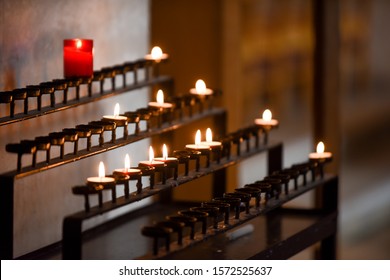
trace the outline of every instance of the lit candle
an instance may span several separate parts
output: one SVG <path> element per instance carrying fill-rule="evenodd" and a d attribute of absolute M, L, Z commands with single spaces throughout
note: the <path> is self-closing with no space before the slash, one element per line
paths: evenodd
<path fill-rule="evenodd" d="M 173 107 L 173 104 L 171 103 L 164 102 L 164 94 L 162 90 L 158 90 L 156 97 L 156 102 L 150 102 L 147 104 L 151 107 L 155 107 L 163 109 L 168 109 Z"/>
<path fill-rule="evenodd" d="M 278 126 L 278 120 L 274 119 L 272 119 L 272 114 L 270 110 L 268 109 L 266 109 L 263 113 L 262 117 L 263 118 L 255 119 L 255 124 L 265 127 L 269 128 Z"/>
<path fill-rule="evenodd" d="M 202 137 L 202 136 L 199 129 L 196 131 L 195 138 L 195 144 L 187 144 L 186 147 L 187 149 L 194 150 L 210 150 L 210 146 L 202 143 L 201 141 Z"/>
<path fill-rule="evenodd" d="M 315 153 L 310 153 L 309 156 L 309 160 L 318 164 L 319 172 L 322 179 L 324 176 L 324 164 L 331 161 L 332 159 L 332 153 L 328 152 L 325 152 L 325 147 L 323 142 L 321 140 L 317 145 Z M 313 174 L 313 181 L 315 177 Z"/>
<path fill-rule="evenodd" d="M 309 159 L 314 160 L 324 160 L 332 158 L 332 153 L 328 152 L 325 152 L 325 147 L 323 142 L 321 141 L 317 144 L 316 151 L 317 152 L 311 153 L 309 155 Z"/>
<path fill-rule="evenodd" d="M 154 60 L 155 62 L 159 62 L 168 58 L 168 54 L 164 53 L 163 52 L 161 48 L 157 46 L 156 46 L 154 47 L 153 47 L 150 54 L 145 55 L 145 59 L 148 60 Z"/>
<path fill-rule="evenodd" d="M 221 162 L 220 161 L 221 154 L 222 148 L 222 143 L 218 141 L 213 141 L 213 139 L 212 132 L 210 128 L 207 128 L 206 133 L 206 141 L 201 142 L 201 144 L 204 144 L 210 147 L 216 157 L 217 163 Z"/>
<path fill-rule="evenodd" d="M 175 180 L 177 179 L 178 175 L 178 168 L 179 160 L 175 157 L 169 157 L 168 154 L 168 150 L 166 145 L 164 143 L 163 145 L 162 152 L 162 157 L 158 157 L 154 159 L 157 161 L 160 161 L 165 163 L 168 166 L 166 167 L 173 168 L 174 170 L 174 174 L 173 176 Z"/>
<path fill-rule="evenodd" d="M 125 157 L 124 164 L 124 168 L 120 169 L 116 169 L 115 168 L 114 173 L 125 175 L 137 175 L 141 174 L 141 169 L 131 168 L 130 162 L 130 158 L 128 154 L 126 154 Z"/>
<path fill-rule="evenodd" d="M 103 116 L 103 119 L 106 120 L 113 121 L 119 126 L 127 125 L 128 118 L 125 116 L 121 116 L 119 115 L 120 109 L 119 103 L 116 103 L 115 107 L 114 108 L 114 114 L 112 115 L 107 115 Z"/>
<path fill-rule="evenodd" d="M 210 146 L 211 148 L 218 147 L 222 146 L 222 143 L 218 141 L 213 141 L 212 136 L 212 132 L 210 128 L 207 128 L 206 133 L 206 141 L 202 141 L 201 144 L 204 144 Z"/>
<path fill-rule="evenodd" d="M 272 119 L 272 114 L 270 110 L 268 109 L 266 109 L 263 113 L 262 118 L 255 119 L 255 124 L 261 127 L 263 127 L 262 128 L 264 132 L 264 144 L 267 144 L 268 142 L 268 131 L 270 131 L 273 127 L 277 127 L 279 123 L 278 120 L 274 119 Z"/>
<path fill-rule="evenodd" d="M 206 87 L 206 86 L 205 82 L 201 79 L 200 79 L 196 81 L 195 88 L 191 88 L 190 91 L 191 94 L 204 95 L 209 95 L 213 94 L 213 90 Z"/>
<path fill-rule="evenodd" d="M 168 150 L 166 144 L 163 144 L 163 150 L 162 148 L 163 154 L 162 152 L 162 157 L 158 157 L 154 159 L 157 161 L 160 161 L 168 163 L 169 162 L 178 162 L 178 159 L 175 157 L 169 157 L 168 154 Z"/>
<path fill-rule="evenodd" d="M 152 147 L 150 145 L 149 150 L 149 160 L 147 161 L 141 161 L 140 160 L 139 165 L 157 167 L 164 167 L 165 165 L 165 163 L 164 162 L 155 160 L 154 155 L 154 151 Z"/>
<path fill-rule="evenodd" d="M 106 177 L 105 174 L 105 170 L 104 163 L 102 162 L 100 162 L 98 172 L 98 177 L 88 177 L 87 179 L 87 183 L 96 185 L 95 184 L 103 186 L 103 187 L 106 186 L 113 184 L 115 184 L 115 179 L 110 177 Z"/>
<path fill-rule="evenodd" d="M 93 74 L 93 40 L 85 39 L 65 39 L 64 42 L 63 52 L 64 66 L 64 74 L 65 78 L 82 77 L 91 77 Z"/>

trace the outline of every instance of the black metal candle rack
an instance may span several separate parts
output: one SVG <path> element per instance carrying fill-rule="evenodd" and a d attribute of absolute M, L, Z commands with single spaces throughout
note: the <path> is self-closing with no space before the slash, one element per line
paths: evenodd
<path fill-rule="evenodd" d="M 206 163 L 202 164 L 202 153 L 198 151 L 182 150 L 173 151 L 179 165 L 183 165 L 184 173 L 178 174 L 177 168 L 171 178 L 164 168 L 161 182 L 155 180 L 155 168 L 141 166 L 141 174 L 129 176 L 108 175 L 114 177 L 116 185 L 105 188 L 98 185 L 86 185 L 72 187 L 73 194 L 84 196 L 84 210 L 64 218 L 62 247 L 63 259 L 81 259 L 83 242 L 82 223 L 87 220 L 149 197 L 164 193 L 168 190 L 207 175 L 214 175 L 212 192 L 214 199 L 169 216 L 154 225 L 144 227 L 141 233 L 154 239 L 153 254 L 138 254 L 139 258 L 183 258 L 182 254 L 198 246 L 191 246 L 214 236 L 218 238 L 219 233 L 227 232 L 257 217 L 279 208 L 286 202 L 311 189 L 323 186 L 324 212 L 333 214 L 323 221 L 316 224 L 322 228 L 331 222 L 332 227 L 313 238 L 309 238 L 304 245 L 296 246 L 291 240 L 285 243 L 294 248 L 288 254 L 278 250 L 270 257 L 282 258 L 290 256 L 305 246 L 320 241 L 324 244 L 322 258 L 335 258 L 335 238 L 337 219 L 337 177 L 324 176 L 316 179 L 317 166 L 307 163 L 282 170 L 282 143 L 267 143 L 268 133 L 258 126 L 253 125 L 228 134 L 224 133 L 224 127 L 220 130 L 222 149 L 213 157 L 208 153 Z M 6 150 L 17 155 L 17 170 L 0 175 L 1 185 L 0 195 L 1 203 L 0 220 L 2 228 L 0 242 L 2 259 L 13 258 L 14 232 L 13 210 L 15 180 L 118 148 L 146 138 L 170 132 L 204 118 L 212 118 L 217 125 L 226 127 L 226 110 L 213 107 L 213 101 L 222 93 L 215 89 L 213 95 L 204 99 L 192 94 L 172 97 L 173 79 L 169 77 L 161 77 L 150 74 L 156 64 L 150 61 L 139 60 L 95 71 L 93 77 L 86 79 L 56 80 L 0 94 L 0 102 L 10 105 L 10 116 L 0 118 L 0 126 L 63 110 L 144 87 L 159 85 L 169 89 L 169 101 L 175 105 L 170 110 L 157 110 L 150 108 L 141 108 L 135 111 L 122 113 L 127 117 L 127 123 L 120 127 L 114 122 L 106 120 L 95 120 L 30 140 L 24 140 L 6 145 Z M 238 163 L 254 155 L 265 151 L 268 156 L 267 166 L 269 175 L 260 182 L 256 182 L 238 189 L 232 193 L 226 193 L 226 168 Z M 14 107 L 17 100 L 24 100 L 24 112 L 15 114 Z M 37 98 L 37 109 L 31 111 L 28 104 L 28 98 Z M 74 146 L 72 153 L 65 154 L 64 149 L 65 142 L 71 142 Z M 46 94 L 50 95 L 50 105 L 42 108 L 42 97 Z M 267 257 L 266 250 L 262 249 L 254 255 L 245 257 Z M 61 154 L 53 159 L 51 152 L 54 146 L 58 146 Z M 37 163 L 37 154 L 40 150 L 46 154 L 45 160 Z M 68 91 L 73 87 L 77 93 L 75 99 L 69 99 Z M 143 186 L 141 178 L 146 176 L 150 179 L 150 186 Z M 80 96 L 81 85 L 87 86 L 87 96 Z M 158 238 L 165 238 L 165 249 L 159 248 Z M 111 80 L 111 90 L 104 90 L 105 80 Z M 124 189 L 124 196 L 117 197 L 117 187 Z M 107 191 L 111 193 L 109 200 L 105 201 L 102 194 Z M 190 227 L 189 236 L 182 235 L 184 227 Z M 130 185 L 131 181 L 136 181 L 136 190 L 131 192 Z M 99 91 L 94 93 L 92 83 L 99 83 Z M 61 102 L 57 102 L 56 93 L 60 91 L 63 97 Z M 91 197 L 98 196 L 97 204 L 91 205 Z M 119 88 L 116 80 L 120 75 L 123 85 Z M 312 172 L 312 181 L 308 182 L 306 172 Z M 80 147 L 81 138 L 87 139 L 85 147 Z M 117 129 L 123 129 L 123 137 L 118 138 Z M 31 157 L 31 164 L 25 164 L 24 157 Z M 213 226 L 208 228 L 208 216 L 212 218 Z M 144 80 L 139 79 L 140 70 L 144 70 Z M 96 137 L 98 144 L 92 146 L 92 137 Z M 128 77 L 130 72 L 134 80 L 129 84 Z M 111 134 L 108 140 L 104 135 L 107 130 Z M 141 129 L 140 122 L 146 122 L 145 129 Z M 309 228 L 305 234 L 311 233 L 314 229 Z M 201 223 L 201 232 L 196 231 Z M 254 199 L 254 207 L 249 203 Z M 268 252 L 276 248 L 274 244 Z M 230 215 L 230 210 L 234 211 L 234 215 Z M 135 126 L 129 131 L 128 126 Z M 242 212 L 242 202 L 245 206 Z M 289 186 L 293 183 L 293 189 Z"/>

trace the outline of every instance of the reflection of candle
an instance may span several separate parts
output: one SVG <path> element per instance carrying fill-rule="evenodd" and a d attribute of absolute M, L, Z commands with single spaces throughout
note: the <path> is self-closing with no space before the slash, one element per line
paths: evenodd
<path fill-rule="evenodd" d="M 201 142 L 201 144 L 204 144 L 210 146 L 212 148 L 220 147 L 222 144 L 221 142 L 217 141 L 213 141 L 212 136 L 212 132 L 210 128 L 207 128 L 206 133 L 206 141 Z"/>
<path fill-rule="evenodd" d="M 106 120 L 113 121 L 119 126 L 127 125 L 127 120 L 128 120 L 126 116 L 121 116 L 119 115 L 120 109 L 120 107 L 118 103 L 117 102 L 114 108 L 114 115 L 107 115 L 103 116 L 103 119 Z"/>
<path fill-rule="evenodd" d="M 64 74 L 65 78 L 80 77 L 91 77 L 93 74 L 93 40 L 83 39 L 65 39 L 64 42 L 63 52 L 64 64 Z"/>
<path fill-rule="evenodd" d="M 163 53 L 160 47 L 156 46 L 154 47 L 153 47 L 150 54 L 145 55 L 145 59 L 148 60 L 154 60 L 155 62 L 159 62 L 168 58 L 168 54 Z"/>
<path fill-rule="evenodd" d="M 187 149 L 198 150 L 209 150 L 210 148 L 210 146 L 202 143 L 201 140 L 201 134 L 200 130 L 197 130 L 195 137 L 195 143 L 193 144 L 187 144 L 186 147 Z"/>
<path fill-rule="evenodd" d="M 323 142 L 321 140 L 317 145 L 315 153 L 311 153 L 309 154 L 309 158 L 313 160 L 329 159 L 332 157 L 332 153 L 328 152 L 325 152 L 325 147 Z"/>
<path fill-rule="evenodd" d="M 103 186 L 115 183 L 115 179 L 110 177 L 105 177 L 105 168 L 103 162 L 100 162 L 99 167 L 98 177 L 88 177 L 87 179 L 87 183 L 94 184 L 98 184 Z"/>
<path fill-rule="evenodd" d="M 147 104 L 151 107 L 156 107 L 164 109 L 172 108 L 173 106 L 173 104 L 171 103 L 164 102 L 164 94 L 162 90 L 158 90 L 156 97 L 156 102 L 150 102 Z"/>
<path fill-rule="evenodd" d="M 213 90 L 207 88 L 205 82 L 203 80 L 199 79 L 199 81 L 198 79 L 195 85 L 195 88 L 191 88 L 190 91 L 191 94 L 204 95 L 209 95 L 213 94 Z"/>
<path fill-rule="evenodd" d="M 140 160 L 139 165 L 144 165 L 156 167 L 162 167 L 166 164 L 164 162 L 160 161 L 156 161 L 154 157 L 154 152 L 152 147 L 150 145 L 149 152 L 149 161 L 141 161 Z"/>
<path fill-rule="evenodd" d="M 258 119 L 255 119 L 255 124 L 266 127 L 270 127 L 277 126 L 278 124 L 278 120 L 274 119 L 272 119 L 272 114 L 270 110 L 268 109 L 266 109 L 263 113 L 262 118 Z"/>
<path fill-rule="evenodd" d="M 128 154 L 126 154 L 124 163 L 125 161 L 124 168 L 122 169 L 116 169 L 115 168 L 114 173 L 117 173 L 125 175 L 137 175 L 141 174 L 141 170 L 139 169 L 131 168 L 130 162 L 130 158 Z"/>

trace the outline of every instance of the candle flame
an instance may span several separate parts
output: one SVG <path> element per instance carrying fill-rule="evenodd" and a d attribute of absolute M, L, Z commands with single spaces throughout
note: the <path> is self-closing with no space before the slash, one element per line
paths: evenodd
<path fill-rule="evenodd" d="M 114 117 L 118 117 L 119 116 L 120 108 L 119 103 L 116 103 L 115 107 L 114 108 Z"/>
<path fill-rule="evenodd" d="M 197 130 L 195 137 L 195 144 L 198 145 L 201 143 L 201 134 L 200 130 Z"/>
<path fill-rule="evenodd" d="M 130 169 L 131 164 L 130 163 L 130 158 L 128 154 L 126 154 L 125 157 L 124 164 L 126 172 L 128 169 Z"/>
<path fill-rule="evenodd" d="M 318 153 L 324 153 L 325 149 L 324 143 L 321 141 L 317 144 L 316 151 Z"/>
<path fill-rule="evenodd" d="M 101 161 L 99 164 L 99 170 L 98 175 L 99 173 L 98 177 L 100 178 L 104 178 L 105 176 L 105 170 L 104 163 Z"/>
<path fill-rule="evenodd" d="M 152 163 L 154 159 L 154 152 L 152 146 L 150 146 L 149 151 L 149 162 Z"/>
<path fill-rule="evenodd" d="M 206 88 L 207 90 L 205 82 L 201 79 L 199 79 L 198 81 L 197 79 L 195 86 L 197 93 L 202 94 L 206 93 Z"/>
<path fill-rule="evenodd" d="M 210 128 L 207 128 L 206 133 L 206 142 L 212 142 L 212 132 Z"/>
<path fill-rule="evenodd" d="M 82 46 L 82 41 L 80 39 L 76 39 L 76 48 L 80 49 Z"/>
<path fill-rule="evenodd" d="M 263 119 L 263 120 L 267 121 L 271 121 L 272 119 L 272 114 L 270 110 L 268 109 L 266 109 L 263 113 L 262 117 Z"/>
<path fill-rule="evenodd" d="M 164 143 L 163 146 L 163 158 L 165 161 L 168 157 L 168 152 L 167 147 Z"/>
<path fill-rule="evenodd" d="M 157 101 L 157 103 L 162 104 L 160 105 L 164 104 L 164 94 L 162 90 L 160 90 L 162 89 L 158 90 L 156 99 Z"/>
<path fill-rule="evenodd" d="M 158 60 L 159 58 L 160 60 L 163 54 L 162 49 L 160 47 L 156 46 L 152 48 L 151 54 L 152 58 Z"/>

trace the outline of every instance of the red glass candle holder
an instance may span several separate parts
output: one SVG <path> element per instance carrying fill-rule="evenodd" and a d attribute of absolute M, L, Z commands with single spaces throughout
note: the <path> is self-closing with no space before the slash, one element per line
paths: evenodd
<path fill-rule="evenodd" d="M 64 78 L 85 77 L 91 77 L 93 74 L 93 40 L 87 39 L 65 39 L 63 52 L 64 58 Z"/>

